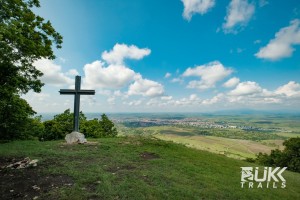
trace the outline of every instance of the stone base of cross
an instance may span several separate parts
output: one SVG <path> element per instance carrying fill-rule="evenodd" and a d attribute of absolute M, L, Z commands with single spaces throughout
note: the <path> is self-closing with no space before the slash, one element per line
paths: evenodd
<path fill-rule="evenodd" d="M 66 136 L 65 140 L 66 138 L 67 143 L 74 143 L 76 142 L 81 143 L 85 143 L 86 141 L 83 134 L 79 132 L 79 122 L 80 102 L 80 95 L 95 95 L 95 90 L 82 90 L 80 89 L 81 85 L 81 78 L 80 76 L 76 76 L 75 79 L 75 90 L 71 89 L 62 89 L 59 91 L 61 95 L 74 95 L 74 115 L 73 128 L 73 132 L 67 135 Z"/>

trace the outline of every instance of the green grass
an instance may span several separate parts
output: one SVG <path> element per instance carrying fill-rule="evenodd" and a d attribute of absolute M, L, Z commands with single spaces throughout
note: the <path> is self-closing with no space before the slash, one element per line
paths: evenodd
<path fill-rule="evenodd" d="M 254 141 L 234 139 L 225 138 L 221 137 L 209 136 L 184 136 L 169 134 L 156 134 L 155 137 L 164 140 L 186 145 L 186 146 L 215 153 L 225 155 L 225 156 L 237 159 L 255 158 L 259 152 L 266 153 L 270 153 L 272 149 L 278 148 L 279 146 L 283 149 L 282 143 L 283 142 L 279 140 L 275 142 L 280 143 L 279 145 L 274 144 L 275 140 L 269 140 L 263 143 Z"/>
<path fill-rule="evenodd" d="M 247 166 L 254 166 L 253 164 L 204 151 L 189 148 L 182 145 L 147 137 L 121 137 L 117 138 L 107 138 L 92 140 L 96 144 L 74 145 L 67 145 L 62 141 L 43 142 L 33 141 L 17 141 L 0 145 L 0 157 L 28 157 L 39 160 L 37 168 L 44 174 L 55 174 L 68 175 L 75 181 L 71 187 L 61 187 L 50 191 L 39 199 L 51 198 L 60 199 L 154 199 L 299 199 L 300 174 L 287 171 L 282 174 L 287 181 L 287 187 L 283 189 L 249 189 L 240 187 L 240 167 Z M 149 159 L 142 157 L 145 153 L 150 155 Z"/>
<path fill-rule="evenodd" d="M 251 158 L 255 158 L 259 152 L 266 153 L 270 153 L 274 149 L 278 148 L 282 150 L 283 146 L 282 144 L 284 140 L 273 139 L 269 140 L 261 140 L 257 141 L 242 139 L 229 138 L 223 137 L 213 136 L 209 134 L 205 135 L 201 135 L 197 134 L 201 128 L 197 132 L 195 128 L 183 127 L 159 126 L 152 126 L 154 127 L 138 128 L 133 129 L 135 130 L 139 130 L 145 135 L 151 135 L 160 139 L 171 141 L 189 146 L 197 149 L 204 150 L 224 155 L 228 157 L 239 159 Z M 225 131 L 230 132 L 231 130 L 233 135 L 237 131 L 234 129 L 228 129 Z M 212 131 L 215 129 L 210 129 L 206 131 L 208 132 Z M 265 134 L 270 135 L 270 133 L 260 133 Z M 251 132 L 246 134 L 251 135 Z"/>

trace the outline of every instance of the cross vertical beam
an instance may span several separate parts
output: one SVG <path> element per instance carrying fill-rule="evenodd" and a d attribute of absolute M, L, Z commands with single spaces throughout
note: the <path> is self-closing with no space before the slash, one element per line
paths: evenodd
<path fill-rule="evenodd" d="M 95 94 L 95 90 L 81 90 L 81 78 L 80 76 L 76 76 L 75 79 L 75 90 L 69 89 L 62 89 L 58 92 L 60 92 L 60 94 L 70 95 L 74 95 L 74 113 L 73 120 L 74 118 L 73 125 L 73 131 L 79 132 L 79 121 L 80 103 L 80 95 L 93 95 Z"/>
<path fill-rule="evenodd" d="M 73 130 L 77 132 L 79 132 L 79 114 L 80 110 L 79 112 L 80 102 L 80 93 L 79 93 L 81 85 L 81 78 L 80 76 L 76 76 L 75 79 L 75 87 L 74 104 L 74 115 L 73 120 L 74 118 Z"/>

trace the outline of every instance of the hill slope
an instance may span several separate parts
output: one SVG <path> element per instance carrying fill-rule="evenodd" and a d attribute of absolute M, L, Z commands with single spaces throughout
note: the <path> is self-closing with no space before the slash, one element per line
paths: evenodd
<path fill-rule="evenodd" d="M 287 182 L 285 189 L 280 188 L 274 189 L 270 188 L 256 189 L 241 188 L 240 181 L 240 167 L 253 166 L 253 164 L 228 158 L 220 155 L 185 147 L 185 146 L 155 139 L 140 137 L 101 138 L 85 145 L 67 145 L 62 141 L 45 142 L 31 141 L 18 141 L 4 144 L 0 144 L 0 166 L 4 166 L 25 157 L 39 160 L 37 167 L 22 169 L 0 169 L 0 192 L 3 199 L 19 198 L 24 199 L 31 199 L 36 196 L 42 199 L 300 199 L 300 174 L 285 171 L 283 175 Z"/>

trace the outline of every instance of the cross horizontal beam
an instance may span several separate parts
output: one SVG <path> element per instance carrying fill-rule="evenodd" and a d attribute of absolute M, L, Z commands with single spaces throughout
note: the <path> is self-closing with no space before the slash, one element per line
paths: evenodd
<path fill-rule="evenodd" d="M 58 92 L 60 92 L 60 94 L 71 95 L 73 95 L 77 93 L 77 94 L 88 95 L 95 95 L 95 90 L 79 90 L 77 91 L 73 89 L 62 89 Z"/>

